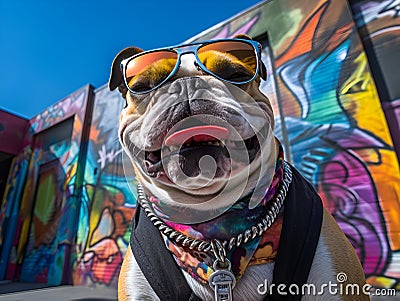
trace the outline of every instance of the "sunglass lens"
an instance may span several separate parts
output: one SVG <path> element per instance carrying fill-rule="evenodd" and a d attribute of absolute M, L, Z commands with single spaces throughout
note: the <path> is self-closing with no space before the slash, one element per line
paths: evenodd
<path fill-rule="evenodd" d="M 254 78 L 257 68 L 257 60 L 256 51 L 250 43 L 239 41 L 215 41 L 217 42 L 206 44 L 198 49 L 198 56 L 202 64 L 212 73 L 221 78 L 234 83 L 244 83 Z"/>
<path fill-rule="evenodd" d="M 171 73 L 175 67 L 178 56 L 175 52 L 161 50 L 163 51 L 156 51 L 142 54 L 132 58 L 127 64 L 125 71 L 126 82 L 130 90 L 134 92 L 141 93 L 149 91 L 163 83 L 165 80 Z"/>

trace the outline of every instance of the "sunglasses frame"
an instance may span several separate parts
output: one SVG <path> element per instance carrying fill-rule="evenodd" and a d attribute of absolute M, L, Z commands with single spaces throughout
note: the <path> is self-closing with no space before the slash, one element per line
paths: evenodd
<path fill-rule="evenodd" d="M 257 41 L 244 39 L 234 38 L 229 39 L 223 39 L 209 40 L 197 42 L 194 42 L 186 44 L 159 48 L 147 51 L 144 51 L 125 59 L 121 61 L 120 67 L 123 75 L 124 82 L 128 90 L 133 94 L 145 94 L 149 93 L 158 88 L 168 81 L 172 77 L 175 75 L 179 68 L 181 63 L 181 56 L 184 54 L 191 53 L 195 56 L 197 65 L 206 73 L 213 76 L 218 79 L 232 84 L 239 85 L 246 84 L 252 81 L 256 78 L 260 71 L 261 50 L 262 50 L 261 44 Z M 254 74 L 252 78 L 248 80 L 244 81 L 236 82 L 225 79 L 219 76 L 206 68 L 200 60 L 198 56 L 198 50 L 200 47 L 219 42 L 234 42 L 236 41 L 242 42 L 252 46 L 254 50 L 256 57 L 256 69 Z M 146 91 L 140 91 L 140 92 L 131 90 L 128 84 L 126 74 L 126 70 L 128 65 L 130 61 L 140 56 L 159 51 L 168 51 L 173 52 L 177 54 L 177 60 L 175 65 L 173 69 L 169 75 L 162 81 L 157 85 L 150 89 Z"/>

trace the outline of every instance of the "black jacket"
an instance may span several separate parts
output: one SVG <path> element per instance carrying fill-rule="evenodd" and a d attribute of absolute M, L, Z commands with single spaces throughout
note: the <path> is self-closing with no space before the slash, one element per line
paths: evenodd
<path fill-rule="evenodd" d="M 287 289 L 291 284 L 297 284 L 299 288 L 306 283 L 313 260 L 321 229 L 323 212 L 322 201 L 310 183 L 306 180 L 292 166 L 293 179 L 284 202 L 284 218 L 279 246 L 273 274 L 273 284 L 285 284 Z M 194 294 L 187 283 L 180 269 L 170 253 L 166 248 L 160 233 L 146 216 L 139 203 L 134 216 L 130 243 L 132 251 L 139 266 L 153 289 L 162 301 L 193 301 L 202 300 Z M 284 300 L 300 300 L 302 296 L 276 294 L 267 296 L 265 300 L 279 301 Z"/>

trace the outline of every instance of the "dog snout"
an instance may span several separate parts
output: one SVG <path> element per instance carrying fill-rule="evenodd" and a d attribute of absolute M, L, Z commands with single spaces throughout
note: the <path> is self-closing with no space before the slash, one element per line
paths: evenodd
<path fill-rule="evenodd" d="M 171 83 L 168 88 L 168 93 L 175 96 L 178 101 L 184 101 L 191 100 L 195 98 L 203 98 L 205 93 L 209 94 L 209 90 L 212 88 L 210 84 L 206 79 L 199 76 L 190 76 L 189 80 L 187 77 L 177 79 L 172 82 Z"/>
<path fill-rule="evenodd" d="M 197 76 L 193 78 L 193 81 L 187 81 L 183 82 L 178 80 L 173 82 L 168 88 L 168 93 L 171 94 L 182 94 L 182 92 L 187 91 L 192 91 L 200 89 L 208 89 L 210 88 L 210 84 L 205 80 L 200 77 Z"/>

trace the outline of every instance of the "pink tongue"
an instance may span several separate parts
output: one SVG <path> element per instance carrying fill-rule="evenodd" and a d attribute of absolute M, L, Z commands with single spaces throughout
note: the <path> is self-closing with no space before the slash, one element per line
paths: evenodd
<path fill-rule="evenodd" d="M 175 132 L 169 136 L 165 140 L 165 145 L 168 146 L 177 145 L 181 145 L 192 138 L 194 142 L 199 142 L 220 140 L 224 140 L 229 137 L 229 130 L 223 127 L 216 126 L 210 125 L 205 126 L 199 126 L 188 128 Z"/>

